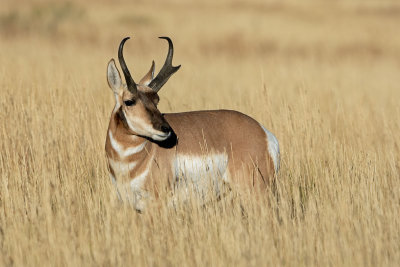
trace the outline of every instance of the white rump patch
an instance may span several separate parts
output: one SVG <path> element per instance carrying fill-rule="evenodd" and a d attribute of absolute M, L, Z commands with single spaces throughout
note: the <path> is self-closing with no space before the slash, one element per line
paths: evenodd
<path fill-rule="evenodd" d="M 277 138 L 263 126 L 261 125 L 260 125 L 266 134 L 267 141 L 268 145 L 268 151 L 273 161 L 275 172 L 278 173 L 280 166 L 280 153 L 279 144 Z"/>

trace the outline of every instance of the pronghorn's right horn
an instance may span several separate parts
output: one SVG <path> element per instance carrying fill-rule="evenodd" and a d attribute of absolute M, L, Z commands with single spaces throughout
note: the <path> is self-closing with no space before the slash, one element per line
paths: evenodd
<path fill-rule="evenodd" d="M 157 76 L 150 82 L 149 87 L 153 89 L 157 93 L 161 88 L 174 73 L 179 69 L 181 65 L 176 66 L 172 66 L 172 61 L 174 49 L 173 48 L 173 44 L 170 38 L 168 37 L 159 37 L 160 39 L 164 39 L 168 41 L 168 43 L 169 47 L 167 56 L 164 64 Z"/>
<path fill-rule="evenodd" d="M 123 51 L 124 43 L 131 37 L 126 37 L 121 41 L 118 52 L 118 56 L 121 68 L 125 77 L 128 89 L 131 93 L 136 94 L 137 92 L 137 86 L 132 77 L 125 62 L 123 55 Z"/>

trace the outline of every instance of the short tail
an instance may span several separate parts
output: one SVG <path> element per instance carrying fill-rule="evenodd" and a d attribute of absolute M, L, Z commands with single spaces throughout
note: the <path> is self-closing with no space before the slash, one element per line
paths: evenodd
<path fill-rule="evenodd" d="M 261 125 L 266 134 L 267 138 L 268 146 L 268 150 L 269 154 L 272 159 L 274 165 L 275 173 L 279 173 L 278 172 L 280 168 L 280 152 L 279 143 L 276 137 L 269 131 L 264 127 Z"/>

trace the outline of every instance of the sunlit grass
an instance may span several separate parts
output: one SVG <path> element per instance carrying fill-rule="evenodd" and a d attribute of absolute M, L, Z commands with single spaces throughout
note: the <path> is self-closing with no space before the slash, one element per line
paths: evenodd
<path fill-rule="evenodd" d="M 400 261 L 400 125 L 399 26 L 398 5 L 389 1 L 379 4 L 370 2 L 298 3 L 275 4 L 256 1 L 214 4 L 210 2 L 181 4 L 158 2 L 165 12 L 156 13 L 150 4 L 113 3 L 104 1 L 100 4 L 73 2 L 65 4 L 80 12 L 80 19 L 67 15 L 57 22 L 57 31 L 47 31 L 43 20 L 31 21 L 44 27 L 12 28 L 4 24 L 8 14 L 31 14 L 35 8 L 42 7 L 50 18 L 54 10 L 65 9 L 64 4 L 26 4 L 22 10 L 11 0 L 0 9 L 0 157 L 0 264 L 21 266 L 34 265 L 75 265 L 233 266 L 344 266 L 396 266 Z M 282 162 L 275 188 L 269 189 L 261 199 L 249 194 L 201 205 L 193 198 L 186 204 L 172 209 L 163 198 L 153 211 L 139 215 L 127 205 L 119 203 L 107 172 L 104 149 L 105 136 L 114 99 L 106 81 L 106 64 L 116 53 L 121 38 L 128 35 L 135 37 L 126 45 L 126 58 L 135 78 L 139 79 L 148 69 L 153 58 L 158 68 L 162 65 L 166 52 L 166 44 L 155 37 L 163 35 L 171 36 L 175 45 L 174 63 L 183 65 L 160 92 L 160 110 L 164 112 L 224 108 L 235 109 L 251 115 L 273 132 L 280 141 Z"/>

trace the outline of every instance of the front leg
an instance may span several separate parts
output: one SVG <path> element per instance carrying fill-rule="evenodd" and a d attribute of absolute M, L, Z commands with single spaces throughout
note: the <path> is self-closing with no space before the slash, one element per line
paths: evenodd
<path fill-rule="evenodd" d="M 110 174 L 112 182 L 115 187 L 118 198 L 121 202 L 126 203 L 127 203 L 138 212 L 141 213 L 145 210 L 146 206 L 147 198 L 149 197 L 149 193 L 146 191 L 142 189 L 135 186 L 132 186 L 132 182 L 124 183 L 117 182 L 116 179 L 111 175 Z"/>

